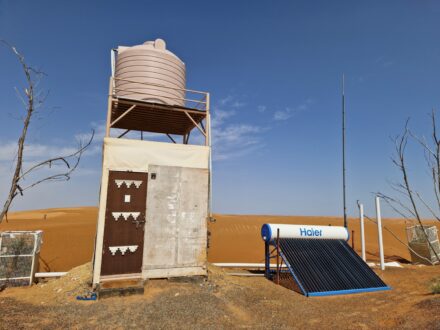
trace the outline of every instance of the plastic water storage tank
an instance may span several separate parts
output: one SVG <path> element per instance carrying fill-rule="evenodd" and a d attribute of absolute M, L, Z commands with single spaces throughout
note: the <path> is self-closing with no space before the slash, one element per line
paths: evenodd
<path fill-rule="evenodd" d="M 147 101 L 155 103 L 184 106 L 185 88 L 185 64 L 175 55 L 166 49 L 166 44 L 164 40 L 160 39 L 153 41 L 148 41 L 143 44 L 130 47 L 119 46 L 116 60 L 115 71 L 115 78 L 116 96 Z"/>

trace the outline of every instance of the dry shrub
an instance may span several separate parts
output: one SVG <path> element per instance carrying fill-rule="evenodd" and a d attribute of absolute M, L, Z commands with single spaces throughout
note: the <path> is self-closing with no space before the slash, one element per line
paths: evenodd
<path fill-rule="evenodd" d="M 440 294 L 440 277 L 437 277 L 432 280 L 430 285 L 430 289 L 433 294 Z"/>

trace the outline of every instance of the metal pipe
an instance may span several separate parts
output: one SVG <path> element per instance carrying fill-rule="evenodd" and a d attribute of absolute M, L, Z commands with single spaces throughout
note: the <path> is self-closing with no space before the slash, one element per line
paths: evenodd
<path fill-rule="evenodd" d="M 29 281 L 29 285 L 33 285 L 32 284 L 35 274 L 35 261 L 37 245 L 38 244 L 37 240 L 38 234 L 36 233 L 33 234 L 34 238 L 34 244 L 32 260 L 31 267 L 31 272 Z"/>
<path fill-rule="evenodd" d="M 170 134 L 166 133 L 166 134 L 171 141 L 175 144 L 176 144 L 176 142 Z"/>
<path fill-rule="evenodd" d="M 265 276 L 268 280 L 270 276 L 270 254 L 269 243 L 267 242 L 265 242 Z"/>
<path fill-rule="evenodd" d="M 210 93 L 206 93 L 206 128 L 205 143 L 209 148 L 208 160 L 209 162 L 208 167 L 209 165 L 209 185 L 208 190 L 209 188 L 208 194 L 209 192 L 208 204 L 209 202 L 208 209 L 210 220 L 212 217 L 213 193 L 213 185 L 212 162 L 212 151 L 211 128 L 210 105 Z"/>
<path fill-rule="evenodd" d="M 380 199 L 377 195 L 376 198 L 376 213 L 377 217 L 378 235 L 379 253 L 381 270 L 385 270 L 384 257 L 384 252 L 383 243 L 381 215 L 380 204 Z"/>
<path fill-rule="evenodd" d="M 131 131 L 128 129 L 127 130 L 118 136 L 118 138 L 120 138 L 124 136 L 129 132 Z"/>
<path fill-rule="evenodd" d="M 364 217 L 364 211 L 363 204 L 359 204 L 359 209 L 360 225 L 360 229 L 361 247 L 361 256 L 364 261 L 366 261 L 365 239 Z"/>
<path fill-rule="evenodd" d="M 279 235 L 280 231 L 281 230 L 277 229 L 277 237 L 276 241 L 277 255 L 276 259 L 277 269 L 277 274 L 276 272 L 277 278 L 277 283 L 279 286 L 280 279 L 280 275 L 279 258 L 279 251 L 280 253 L 279 244 Z"/>
<path fill-rule="evenodd" d="M 112 84 L 113 80 L 112 77 L 109 81 L 109 87 L 108 104 L 107 115 L 106 128 L 106 132 L 105 137 L 109 137 L 110 136 L 110 132 L 111 126 L 110 128 L 111 118 L 112 99 L 113 92 L 112 94 Z"/>
<path fill-rule="evenodd" d="M 344 227 L 348 228 L 347 227 L 347 223 L 346 202 L 346 178 L 345 157 L 345 78 L 343 73 L 342 78 L 342 161 L 343 191 L 343 207 Z"/>

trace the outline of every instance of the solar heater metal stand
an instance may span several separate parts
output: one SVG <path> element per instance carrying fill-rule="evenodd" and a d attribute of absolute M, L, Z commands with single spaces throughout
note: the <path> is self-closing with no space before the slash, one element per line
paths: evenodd
<path fill-rule="evenodd" d="M 276 244 L 265 242 L 265 270 L 264 274 L 265 278 L 270 279 L 268 280 L 273 280 L 273 272 L 271 268 L 271 262 L 270 264 L 271 259 L 276 259 L 277 261 L 276 266 L 276 270 L 273 271 L 276 272 L 277 279 L 278 281 L 279 272 L 281 269 L 283 262 L 281 251 L 279 252 Z M 272 245 L 273 249 L 271 251 L 271 247 Z M 279 284 L 278 282 L 277 280 L 277 284 Z"/>
<path fill-rule="evenodd" d="M 270 252 L 269 243 L 265 241 L 265 277 L 268 279 L 270 279 Z"/>

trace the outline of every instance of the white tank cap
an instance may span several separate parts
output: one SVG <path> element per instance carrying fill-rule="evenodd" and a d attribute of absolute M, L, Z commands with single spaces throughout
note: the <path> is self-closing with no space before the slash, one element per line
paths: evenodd
<path fill-rule="evenodd" d="M 159 38 L 155 40 L 154 45 L 156 49 L 166 50 L 166 42 L 162 39 Z"/>

